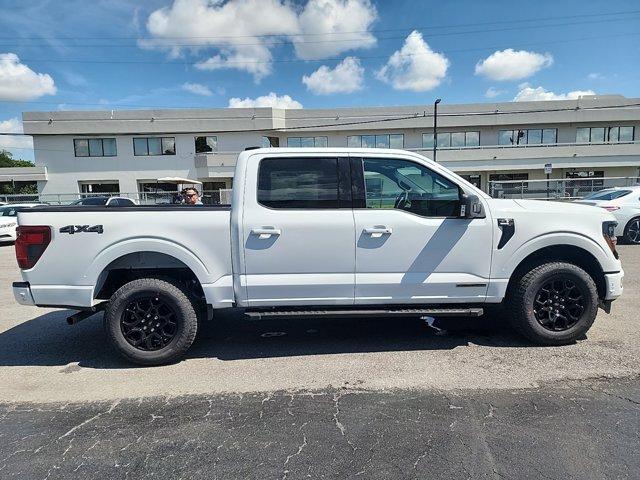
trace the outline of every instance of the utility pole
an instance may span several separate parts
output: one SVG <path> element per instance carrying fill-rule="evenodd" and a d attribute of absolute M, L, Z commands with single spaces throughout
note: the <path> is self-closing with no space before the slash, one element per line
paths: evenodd
<path fill-rule="evenodd" d="M 435 100 L 434 105 L 434 109 L 433 132 L 433 159 L 434 163 L 436 161 L 437 149 L 437 109 L 438 105 L 441 101 L 441 99 L 439 98 Z"/>

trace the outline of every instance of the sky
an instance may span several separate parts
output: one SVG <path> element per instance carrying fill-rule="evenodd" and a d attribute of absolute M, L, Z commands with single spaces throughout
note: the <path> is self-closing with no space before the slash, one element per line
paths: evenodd
<path fill-rule="evenodd" d="M 21 114 L 25 111 L 37 111 L 195 107 L 199 108 L 271 106 L 293 108 L 410 105 L 430 104 L 439 97 L 444 104 L 576 98 L 585 94 L 620 94 L 630 97 L 640 97 L 640 1 L 574 0 L 525 2 L 494 0 L 295 0 L 91 0 L 0 0 L 0 132 L 22 132 Z M 33 159 L 31 138 L 0 136 L 0 148 L 8 149 L 18 158 Z"/>

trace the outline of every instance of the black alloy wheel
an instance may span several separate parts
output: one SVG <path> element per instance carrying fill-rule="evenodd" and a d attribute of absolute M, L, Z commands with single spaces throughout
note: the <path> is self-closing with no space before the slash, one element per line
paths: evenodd
<path fill-rule="evenodd" d="M 587 300 L 586 299 L 586 294 L 574 281 L 567 277 L 561 276 L 553 279 L 543 284 L 536 294 L 534 302 L 534 314 L 536 319 L 541 326 L 546 329 L 555 332 L 562 332 L 570 329 L 578 323 L 585 312 Z"/>
<path fill-rule="evenodd" d="M 123 336 L 128 343 L 137 349 L 145 351 L 154 351 L 162 349 L 171 343 L 174 339 L 178 330 L 178 317 L 173 307 L 159 294 L 145 296 L 135 299 L 127 305 L 122 315 L 120 323 Z"/>

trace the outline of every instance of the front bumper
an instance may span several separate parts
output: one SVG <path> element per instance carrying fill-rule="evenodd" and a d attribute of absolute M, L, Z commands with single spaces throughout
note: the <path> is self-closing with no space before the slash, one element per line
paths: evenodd
<path fill-rule="evenodd" d="M 614 300 L 621 296 L 623 292 L 623 285 L 624 271 L 621 270 L 620 272 L 610 273 L 605 274 L 605 286 L 606 284 L 605 300 Z"/>
<path fill-rule="evenodd" d="M 15 300 L 20 304 L 23 305 L 35 306 L 36 304 L 33 298 L 31 291 L 30 286 L 28 282 L 13 282 L 12 286 Z"/>

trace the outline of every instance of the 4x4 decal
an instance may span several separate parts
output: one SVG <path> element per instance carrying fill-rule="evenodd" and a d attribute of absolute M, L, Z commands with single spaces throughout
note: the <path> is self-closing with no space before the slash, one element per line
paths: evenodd
<path fill-rule="evenodd" d="M 59 231 L 61 233 L 75 234 L 76 233 L 93 233 L 102 234 L 104 230 L 103 229 L 103 225 L 96 225 L 92 226 L 88 225 L 69 225 L 60 228 Z"/>

